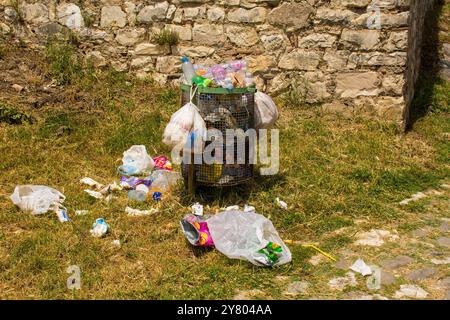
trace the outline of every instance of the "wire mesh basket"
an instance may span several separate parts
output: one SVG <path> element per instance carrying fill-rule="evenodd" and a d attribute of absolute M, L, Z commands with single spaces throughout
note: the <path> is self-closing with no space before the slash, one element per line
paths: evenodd
<path fill-rule="evenodd" d="M 222 160 L 221 162 L 209 164 L 205 163 L 197 164 L 193 164 L 193 178 L 196 185 L 218 186 L 217 187 L 237 185 L 248 181 L 253 178 L 253 166 L 250 162 L 249 152 L 250 150 L 248 136 L 243 140 L 233 137 L 233 141 L 227 141 L 226 129 L 242 129 L 244 132 L 254 127 L 254 94 L 256 90 L 253 88 L 239 88 L 231 90 L 220 88 L 198 88 L 192 100 L 197 107 L 201 115 L 205 122 L 207 129 L 218 129 L 222 134 L 223 140 L 223 144 L 220 150 L 221 155 L 212 154 L 218 159 Z M 190 86 L 182 85 L 181 105 L 188 103 L 190 96 Z M 238 154 L 238 141 L 245 141 L 245 146 L 244 151 L 245 159 L 238 159 L 243 156 Z M 184 178 L 188 179 L 189 166 L 192 165 L 183 163 L 181 168 Z M 215 141 L 205 141 L 205 148 L 210 144 Z M 224 146 L 234 144 L 234 147 L 230 149 Z"/>

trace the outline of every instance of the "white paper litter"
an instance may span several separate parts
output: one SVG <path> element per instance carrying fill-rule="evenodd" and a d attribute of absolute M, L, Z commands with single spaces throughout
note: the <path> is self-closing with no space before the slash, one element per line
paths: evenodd
<path fill-rule="evenodd" d="M 87 189 L 83 190 L 91 196 L 98 199 L 103 199 L 103 197 L 104 197 L 102 193 L 95 191 Z"/>
<path fill-rule="evenodd" d="M 93 179 L 88 177 L 85 177 L 81 179 L 80 182 L 81 183 L 88 186 L 93 187 L 98 190 L 104 187 L 104 185 L 98 182 Z"/>
<path fill-rule="evenodd" d="M 276 200 L 276 202 L 281 208 L 286 209 L 288 208 L 287 203 L 279 199 L 281 198 L 277 197 Z"/>
<path fill-rule="evenodd" d="M 246 212 L 256 212 L 256 210 L 254 206 L 250 206 L 246 204 L 245 205 L 243 211 Z"/>
<path fill-rule="evenodd" d="M 89 212 L 89 210 L 76 210 L 75 213 L 75 215 L 81 216 L 83 215 L 87 215 Z"/>
<path fill-rule="evenodd" d="M 196 215 L 197 216 L 203 216 L 203 213 L 204 209 L 202 204 L 198 203 L 198 202 L 193 205 L 192 204 L 191 210 L 192 208 L 192 214 Z"/>
<path fill-rule="evenodd" d="M 372 270 L 370 266 L 369 266 L 361 259 L 357 259 L 351 267 L 350 265 L 350 269 L 354 271 L 363 275 L 363 276 L 370 275 L 372 274 Z"/>
<path fill-rule="evenodd" d="M 148 210 L 141 210 L 132 208 L 127 206 L 125 209 L 125 212 L 130 216 L 143 216 L 150 215 L 154 213 L 157 213 L 157 209 L 153 208 L 152 208 Z"/>

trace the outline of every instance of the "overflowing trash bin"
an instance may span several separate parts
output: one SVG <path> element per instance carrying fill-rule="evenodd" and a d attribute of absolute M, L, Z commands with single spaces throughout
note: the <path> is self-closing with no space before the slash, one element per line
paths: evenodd
<path fill-rule="evenodd" d="M 238 137 L 233 136 L 231 141 L 227 141 L 226 129 L 231 129 L 235 130 L 240 129 L 244 132 L 254 127 L 254 112 L 255 94 L 256 90 L 254 87 L 227 89 L 223 88 L 218 88 L 198 87 L 192 98 L 192 102 L 196 105 L 200 114 L 205 122 L 206 129 L 215 129 L 221 131 L 223 138 L 223 147 L 221 151 L 222 155 L 213 155 L 222 160 L 217 163 L 209 164 L 205 163 L 197 164 L 182 164 L 182 174 L 185 179 L 189 179 L 189 166 L 193 166 L 193 181 L 195 185 L 203 185 L 220 187 L 225 186 L 232 186 L 246 182 L 253 178 L 253 166 L 249 158 L 249 137 L 244 137 L 243 141 L 245 142 L 244 153 L 245 159 L 238 162 L 239 154 Z M 181 102 L 183 106 L 190 101 L 190 95 L 192 88 L 187 85 L 181 85 Z M 208 145 L 214 141 L 205 141 L 205 149 Z M 231 148 L 226 148 L 231 144 L 235 145 Z"/>

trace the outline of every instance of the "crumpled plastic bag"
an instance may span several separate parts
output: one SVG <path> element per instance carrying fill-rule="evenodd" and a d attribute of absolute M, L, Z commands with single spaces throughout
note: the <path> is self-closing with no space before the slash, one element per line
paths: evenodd
<path fill-rule="evenodd" d="M 15 187 L 13 194 L 10 197 L 10 198 L 14 204 L 18 206 L 21 210 L 26 211 L 30 211 L 34 215 L 38 215 L 43 214 L 51 210 L 56 211 L 61 208 L 65 209 L 62 205 L 66 197 L 62 193 L 55 189 L 42 185 L 19 185 Z"/>
<path fill-rule="evenodd" d="M 148 154 L 145 145 L 133 145 L 132 147 L 123 153 L 123 157 L 122 159 L 123 165 L 118 169 L 121 174 L 128 175 L 138 175 L 148 173 L 153 169 L 154 165 L 154 161 Z"/>
<path fill-rule="evenodd" d="M 217 214 L 206 220 L 210 233 L 215 245 L 216 249 L 225 255 L 230 258 L 247 260 L 253 264 L 259 266 L 274 266 L 284 264 L 291 261 L 291 253 L 289 249 L 280 238 L 271 221 L 261 215 L 254 212 L 230 211 L 225 211 Z"/>
<path fill-rule="evenodd" d="M 278 111 L 276 106 L 274 102 L 271 97 L 264 93 L 258 91 L 255 94 L 254 120 L 255 128 L 258 129 L 266 129 L 271 127 L 275 123 L 278 118 Z"/>
<path fill-rule="evenodd" d="M 203 137 L 206 133 L 206 125 L 197 108 L 193 103 L 189 102 L 182 107 L 176 112 L 172 116 L 164 131 L 163 138 L 163 143 L 172 148 L 180 144 L 184 144 L 187 140 L 191 132 L 195 133 L 195 135 Z"/>

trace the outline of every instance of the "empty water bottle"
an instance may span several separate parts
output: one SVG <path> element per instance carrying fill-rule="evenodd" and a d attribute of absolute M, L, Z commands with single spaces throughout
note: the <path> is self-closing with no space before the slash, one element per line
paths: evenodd
<path fill-rule="evenodd" d="M 192 84 L 192 79 L 197 76 L 196 75 L 193 64 L 189 61 L 189 58 L 185 57 L 183 57 L 180 59 L 182 63 L 182 68 L 184 76 L 184 78 L 188 83 L 189 85 Z"/>
<path fill-rule="evenodd" d="M 128 199 L 136 201 L 141 202 L 145 201 L 147 197 L 147 193 L 141 190 L 130 190 L 128 193 Z"/>

